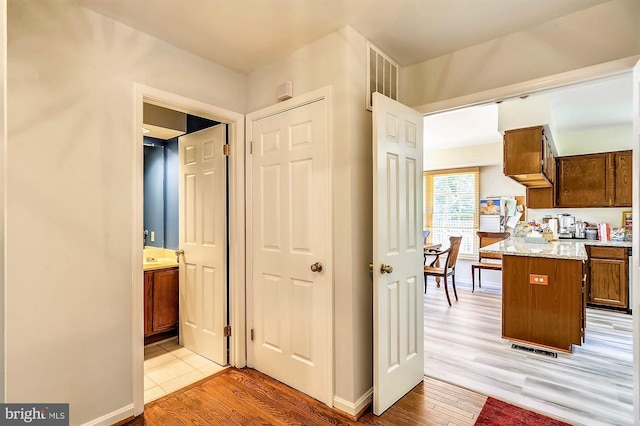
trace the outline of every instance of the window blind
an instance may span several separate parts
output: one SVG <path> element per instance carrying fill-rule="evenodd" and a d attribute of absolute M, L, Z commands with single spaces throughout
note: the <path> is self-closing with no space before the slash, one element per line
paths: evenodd
<path fill-rule="evenodd" d="M 463 237 L 458 258 L 467 259 L 476 259 L 478 251 L 476 233 L 479 227 L 479 168 L 475 168 L 454 169 L 424 172 L 425 207 L 424 212 L 424 229 L 430 231 L 429 242 L 436 244 L 441 243 L 444 247 L 448 247 L 449 236 L 459 235 Z"/>

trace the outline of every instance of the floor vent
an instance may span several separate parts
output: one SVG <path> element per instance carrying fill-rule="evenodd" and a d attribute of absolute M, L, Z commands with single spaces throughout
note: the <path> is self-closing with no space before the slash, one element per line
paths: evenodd
<path fill-rule="evenodd" d="M 555 352 L 550 351 L 541 349 L 537 349 L 520 345 L 516 344 L 512 344 L 512 349 L 522 350 L 523 351 L 533 353 L 550 357 L 555 358 L 557 358 L 557 353 Z"/>
<path fill-rule="evenodd" d="M 378 92 L 394 100 L 398 100 L 398 75 L 399 65 L 375 46 L 369 42 L 367 52 L 367 61 L 368 65 L 367 72 L 367 80 L 369 84 L 369 88 L 367 89 L 366 104 L 368 110 L 372 110 L 372 94 Z"/>

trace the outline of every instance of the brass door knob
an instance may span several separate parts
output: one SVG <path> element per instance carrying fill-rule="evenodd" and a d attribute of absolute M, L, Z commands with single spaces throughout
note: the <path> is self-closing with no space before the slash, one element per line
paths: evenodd
<path fill-rule="evenodd" d="M 389 274 L 393 272 L 393 267 L 390 265 L 381 264 L 380 270 L 381 274 L 385 274 L 385 273 Z"/>
<path fill-rule="evenodd" d="M 184 251 L 183 249 L 179 249 L 175 251 L 176 257 L 176 262 L 179 263 L 180 261 L 179 257 L 182 255 L 184 255 Z"/>
<path fill-rule="evenodd" d="M 317 263 L 312 264 L 310 268 L 312 272 L 321 272 L 323 269 L 323 267 L 321 263 L 319 262 L 315 262 Z"/>
<path fill-rule="evenodd" d="M 374 267 L 373 263 L 369 263 L 368 266 L 369 271 L 373 271 Z"/>

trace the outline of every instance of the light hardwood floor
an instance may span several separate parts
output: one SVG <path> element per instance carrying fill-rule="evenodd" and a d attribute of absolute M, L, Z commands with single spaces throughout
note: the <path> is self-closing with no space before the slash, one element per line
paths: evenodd
<path fill-rule="evenodd" d="M 483 283 L 483 288 L 472 293 L 470 283 L 457 283 L 459 301 L 449 308 L 442 288 L 437 288 L 431 278 L 425 298 L 425 372 L 426 376 L 456 385 L 579 425 L 633 425 L 632 354 L 632 315 L 587 309 L 586 344 L 575 346 L 573 354 L 558 353 L 557 359 L 512 349 L 510 342 L 501 338 L 501 303 L 500 286 Z"/>

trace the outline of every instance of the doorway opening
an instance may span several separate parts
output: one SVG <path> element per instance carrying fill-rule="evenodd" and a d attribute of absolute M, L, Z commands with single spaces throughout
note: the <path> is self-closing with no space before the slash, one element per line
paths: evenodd
<path fill-rule="evenodd" d="M 183 149 L 181 140 L 186 135 L 195 135 L 222 123 L 167 108 L 145 103 L 143 109 L 144 122 L 143 133 L 144 166 L 143 171 L 144 190 L 143 251 L 144 289 L 144 400 L 145 404 L 222 370 L 227 358 L 215 359 L 193 346 L 193 342 L 185 342 L 181 319 L 186 315 L 184 306 L 185 282 L 181 279 L 179 250 L 183 249 L 180 239 L 180 230 L 184 230 L 184 219 L 180 214 L 180 192 L 185 188 L 180 183 L 181 165 L 179 151 Z M 228 175 L 224 173 L 223 208 L 218 210 L 223 217 L 219 219 L 225 233 L 228 229 L 228 216 L 227 201 Z M 221 284 L 225 286 L 223 293 L 228 294 L 228 273 L 224 273 Z M 228 324 L 227 309 L 224 305 L 224 323 Z M 226 243 L 224 260 L 229 249 Z M 225 128 L 223 134 L 227 135 L 226 124 L 221 124 Z M 223 271 L 228 272 L 228 266 L 224 264 Z M 229 242 L 225 235 L 220 241 Z M 226 137 L 222 144 L 228 144 Z M 223 160 L 226 168 L 227 157 Z"/>
<path fill-rule="evenodd" d="M 482 287 L 472 293 L 471 264 L 478 259 L 459 260 L 456 269 L 456 281 L 460 302 L 449 308 L 441 288 L 437 289 L 432 278 L 429 282 L 425 298 L 425 375 L 541 411 L 579 423 L 608 424 L 607 420 L 622 424 L 632 417 L 633 385 L 633 327 L 631 314 L 587 307 L 586 319 L 586 342 L 574 348 L 574 354 L 558 353 L 558 359 L 550 359 L 538 354 L 528 354 L 513 350 L 509 342 L 501 338 L 501 304 L 502 290 L 500 273 L 492 271 L 482 272 Z M 616 94 L 618 85 L 622 90 L 621 96 L 627 100 L 626 115 L 631 110 L 630 75 L 625 73 L 618 76 L 541 92 L 563 98 L 555 100 L 568 109 L 559 114 L 558 119 L 568 112 L 587 121 L 585 127 L 564 127 L 556 140 L 560 156 L 580 155 L 589 153 L 578 149 L 593 149 L 601 152 L 631 149 L 632 122 L 617 122 L 605 130 L 595 128 L 594 123 L 613 113 L 614 107 L 606 101 Z M 449 138 L 449 151 L 432 149 L 425 157 L 425 167 L 437 161 L 441 168 L 480 166 L 480 197 L 524 195 L 525 188 L 503 175 L 502 138 L 489 139 L 477 146 L 459 139 L 459 146 Z M 616 228 L 621 226 L 621 212 L 627 208 L 571 208 L 570 213 L 588 222 L 607 222 Z M 540 221 L 547 215 L 564 213 L 566 209 L 528 207 L 526 211 L 527 220 L 536 219 Z M 474 123 L 460 117 L 449 122 L 467 135 L 484 133 L 470 130 Z M 437 126 L 425 125 L 425 151 L 429 151 L 429 130 Z M 629 292 L 633 288 L 632 262 L 629 258 L 628 280 Z M 612 365 L 616 376 L 622 378 L 614 382 L 605 380 Z M 484 104 L 468 110 L 492 110 L 496 105 Z M 616 396 L 611 401 L 605 397 L 612 388 Z M 497 154 L 496 161 L 485 160 L 493 153 Z M 497 133 L 497 119 L 489 130 Z M 449 119 L 457 114 L 453 112 L 441 115 Z M 588 408 L 583 405 L 584 400 L 594 401 Z M 525 98 L 513 102 L 528 102 Z M 596 90 L 600 95 L 589 95 Z"/>
<path fill-rule="evenodd" d="M 244 313 L 244 222 L 237 219 L 244 216 L 244 116 L 218 107 L 142 85 L 135 85 L 134 172 L 134 194 L 136 201 L 132 236 L 144 238 L 132 238 L 132 252 L 141 254 L 132 258 L 133 306 L 133 375 L 134 415 L 140 414 L 144 408 L 144 404 L 162 392 L 170 392 L 209 375 L 221 368 L 204 358 L 181 347 L 180 332 L 157 329 L 145 339 L 145 316 L 144 301 L 147 287 L 143 267 L 159 262 L 158 269 L 164 270 L 162 262 L 172 259 L 174 267 L 180 261 L 180 268 L 185 265 L 191 268 L 193 258 L 184 254 L 176 255 L 178 240 L 176 226 L 167 226 L 166 216 L 161 230 L 152 229 L 151 223 L 145 220 L 144 149 L 153 149 L 162 143 L 149 139 L 145 140 L 146 147 L 141 142 L 144 123 L 144 105 L 148 104 L 190 116 L 196 123 L 184 139 L 215 128 L 223 128 L 225 152 L 233 151 L 233 156 L 226 157 L 222 168 L 226 170 L 224 198 L 224 232 L 224 265 L 218 269 L 223 272 L 225 297 L 216 299 L 216 307 L 223 299 L 225 316 L 219 335 L 224 335 L 224 364 L 242 367 L 246 362 L 245 352 Z M 180 141 L 164 148 L 166 154 L 180 157 Z M 213 305 L 209 293 L 197 298 L 202 306 Z M 171 279 L 161 275 L 160 279 L 165 289 L 172 286 L 166 283 Z M 145 245 L 153 243 L 158 247 L 146 246 L 152 250 L 145 253 Z M 169 218 L 176 213 L 175 208 L 166 214 Z M 164 371 L 159 367 L 163 365 L 174 367 Z M 181 371 L 187 375 L 177 377 Z M 235 241 L 230 247 L 227 241 Z M 177 187 L 182 186 L 177 178 Z M 167 191 L 166 181 L 163 196 Z M 145 392 L 155 387 L 154 392 Z M 175 329 L 175 318 L 172 324 Z"/>

